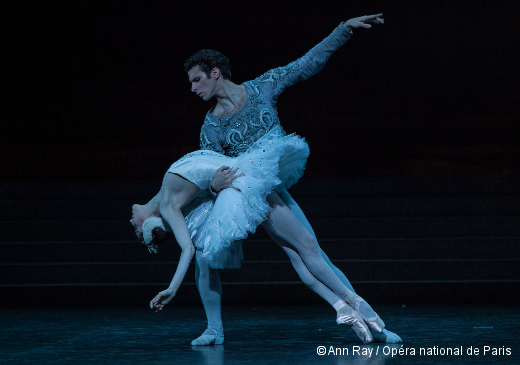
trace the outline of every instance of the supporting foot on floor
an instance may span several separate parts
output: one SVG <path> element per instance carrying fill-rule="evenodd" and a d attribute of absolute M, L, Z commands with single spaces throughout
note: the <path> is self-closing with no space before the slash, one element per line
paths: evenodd
<path fill-rule="evenodd" d="M 202 346 L 215 345 L 219 345 L 224 343 L 224 333 L 222 327 L 220 330 L 210 329 L 206 329 L 202 335 L 196 339 L 194 339 L 191 343 L 192 346 Z"/>

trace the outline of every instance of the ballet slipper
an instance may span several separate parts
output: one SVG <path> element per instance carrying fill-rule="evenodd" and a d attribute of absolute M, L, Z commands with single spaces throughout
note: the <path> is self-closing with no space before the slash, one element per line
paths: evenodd
<path fill-rule="evenodd" d="M 349 290 L 348 289 L 342 297 L 343 300 L 349 304 L 354 310 L 358 312 L 363 319 L 366 324 L 372 329 L 377 332 L 382 332 L 385 326 L 384 322 L 382 320 L 378 315 L 363 298 Z"/>
<path fill-rule="evenodd" d="M 202 346 L 215 345 L 219 345 L 224 343 L 224 336 L 223 329 L 220 331 L 213 329 L 207 329 L 201 336 L 196 339 L 194 339 L 191 343 L 192 346 Z M 205 333 L 208 331 L 212 331 L 215 333 L 213 334 L 209 334 Z"/>

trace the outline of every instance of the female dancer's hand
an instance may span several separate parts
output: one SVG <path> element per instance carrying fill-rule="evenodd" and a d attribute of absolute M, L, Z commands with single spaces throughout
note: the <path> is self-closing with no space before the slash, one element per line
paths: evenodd
<path fill-rule="evenodd" d="M 359 17 L 350 19 L 345 22 L 344 25 L 347 28 L 361 28 L 359 27 L 367 28 L 371 28 L 371 24 L 384 24 L 384 19 L 380 18 L 383 14 L 381 13 L 379 14 Z"/>
<path fill-rule="evenodd" d="M 171 289 L 166 289 L 166 290 L 159 292 L 150 302 L 150 307 L 151 309 L 156 308 L 156 312 L 161 311 L 164 306 L 172 300 L 176 293 Z"/>

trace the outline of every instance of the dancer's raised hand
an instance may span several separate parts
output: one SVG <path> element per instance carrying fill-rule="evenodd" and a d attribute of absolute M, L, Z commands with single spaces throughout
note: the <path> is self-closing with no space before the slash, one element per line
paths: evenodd
<path fill-rule="evenodd" d="M 349 27 L 352 28 L 371 28 L 371 24 L 384 24 L 384 19 L 380 18 L 383 14 L 381 13 L 379 14 L 371 15 L 367 16 L 363 16 L 350 19 L 345 22 L 344 25 L 347 29 Z"/>
<path fill-rule="evenodd" d="M 150 302 L 150 308 L 153 309 L 155 308 L 157 312 L 161 310 L 168 303 L 172 300 L 176 293 L 172 290 L 170 289 L 166 289 L 166 290 L 159 292 Z"/>

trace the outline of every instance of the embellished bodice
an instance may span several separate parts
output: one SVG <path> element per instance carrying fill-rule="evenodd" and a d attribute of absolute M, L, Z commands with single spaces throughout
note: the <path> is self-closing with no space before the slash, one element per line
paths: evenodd
<path fill-rule="evenodd" d="M 246 103 L 239 111 L 231 115 L 223 116 L 216 116 L 212 114 L 213 108 L 206 116 L 204 124 L 201 130 L 200 141 L 201 149 L 210 150 L 222 153 L 228 156 L 235 157 L 244 152 L 256 141 L 275 126 L 280 124 L 277 111 L 274 103 L 270 102 L 260 90 L 255 80 L 244 83 L 248 95 Z"/>
<path fill-rule="evenodd" d="M 274 127 L 280 125 L 276 105 L 279 96 L 285 88 L 310 77 L 318 72 L 324 65 L 333 53 L 347 41 L 351 34 L 341 23 L 331 34 L 301 58 L 285 66 L 270 70 L 254 80 L 244 83 L 247 94 L 246 104 L 238 111 L 230 115 L 218 116 L 212 114 L 214 107 L 207 114 L 200 135 L 200 146 L 202 150 L 209 150 L 221 153 L 227 156 L 235 157 L 246 151 L 251 145 Z"/>

